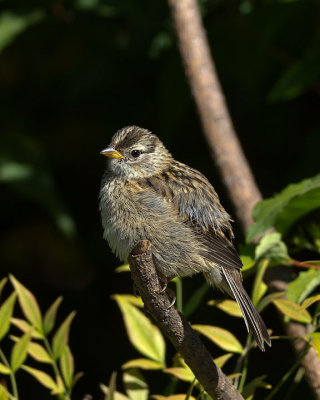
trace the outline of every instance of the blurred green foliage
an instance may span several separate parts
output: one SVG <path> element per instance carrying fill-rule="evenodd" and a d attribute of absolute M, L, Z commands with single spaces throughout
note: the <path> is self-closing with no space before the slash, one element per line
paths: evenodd
<path fill-rule="evenodd" d="M 106 382 L 112 371 L 134 356 L 132 348 L 127 344 L 117 308 L 109 298 L 110 294 L 127 292 L 133 282 L 123 274 L 113 275 L 113 269 L 118 263 L 102 239 L 97 197 L 105 162 L 98 153 L 107 144 L 115 130 L 129 124 L 137 124 L 155 131 L 163 140 L 176 158 L 204 172 L 215 186 L 228 210 L 232 211 L 202 135 L 197 113 L 184 74 L 171 22 L 167 3 L 161 0 L 72 0 L 43 2 L 38 0 L 1 0 L 0 7 L 0 156 L 1 220 L 0 255 L 1 277 L 11 271 L 35 293 L 42 309 L 48 308 L 54 299 L 63 293 L 66 312 L 76 309 L 81 317 L 74 320 L 73 352 L 77 358 L 78 369 L 87 373 L 74 390 L 83 394 L 86 388 L 97 388 L 97 382 Z M 319 115 L 319 18 L 320 4 L 318 0 L 264 0 L 260 1 L 200 0 L 200 6 L 217 69 L 237 132 L 264 196 L 269 197 L 289 184 L 319 173 L 320 120 Z M 319 248 L 319 214 L 311 209 L 303 224 L 294 224 L 284 238 L 292 256 L 304 260 L 311 259 Z M 276 383 L 284 369 L 293 364 L 289 346 L 275 346 L 279 359 L 271 380 Z M 206 312 L 190 303 L 187 310 L 190 314 L 196 310 L 194 322 L 210 325 L 217 315 L 223 327 L 224 315 Z M 21 399 L 50 398 L 49 394 L 30 384 L 25 376 L 21 376 L 24 387 Z M 183 283 L 186 297 L 190 298 L 203 282 L 194 278 Z M 265 370 L 259 366 L 273 363 L 265 354 L 262 359 L 256 356 L 256 376 L 262 376 Z M 195 302 L 202 303 L 209 297 L 206 288 L 202 287 L 196 294 Z M 156 379 L 156 392 L 160 393 L 164 380 Z M 248 263 L 247 275 L 251 274 L 250 250 L 246 255 Z"/>

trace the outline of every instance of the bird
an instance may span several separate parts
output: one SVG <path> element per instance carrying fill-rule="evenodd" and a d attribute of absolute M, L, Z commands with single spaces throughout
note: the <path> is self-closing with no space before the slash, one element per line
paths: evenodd
<path fill-rule="evenodd" d="M 127 126 L 114 133 L 110 145 L 100 152 L 109 159 L 101 184 L 99 203 L 104 236 L 113 252 L 123 262 L 127 262 L 129 255 L 135 244 L 141 240 L 149 240 L 152 244 L 152 257 L 158 273 L 170 279 L 177 276 L 184 277 L 202 273 L 209 284 L 226 293 L 236 300 L 243 315 L 247 330 L 251 331 L 260 349 L 265 351 L 265 342 L 271 347 L 271 341 L 265 324 L 243 287 L 241 269 L 243 265 L 232 241 L 234 236 L 231 224 L 231 217 L 224 209 L 214 188 L 202 173 L 174 159 L 157 135 L 146 129 L 136 126 Z"/>

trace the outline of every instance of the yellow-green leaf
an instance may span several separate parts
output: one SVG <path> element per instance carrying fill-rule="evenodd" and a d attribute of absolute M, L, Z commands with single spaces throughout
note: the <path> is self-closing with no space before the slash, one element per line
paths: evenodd
<path fill-rule="evenodd" d="M 11 322 L 14 326 L 18 327 L 21 331 L 26 332 L 33 330 L 32 331 L 32 337 L 36 339 L 42 339 L 43 337 L 43 336 L 40 332 L 35 329 L 32 330 L 32 325 L 31 325 L 26 321 L 22 319 L 15 318 L 11 318 Z"/>
<path fill-rule="evenodd" d="M 153 395 L 152 398 L 156 400 L 185 400 L 187 398 L 187 394 L 176 394 L 174 395 L 165 396 L 161 395 Z M 191 400 L 196 400 L 193 396 L 189 396 L 188 399 Z"/>
<path fill-rule="evenodd" d="M 127 302 L 137 307 L 142 308 L 144 307 L 143 301 L 142 301 L 141 297 L 127 294 L 123 294 L 119 295 L 112 296 L 114 297 L 112 298 L 116 299 L 116 296 L 120 296 L 122 300 Z"/>
<path fill-rule="evenodd" d="M 35 297 L 32 293 L 15 278 L 10 274 L 10 279 L 18 295 L 19 302 L 23 312 L 28 321 L 33 325 L 42 333 L 42 319 L 40 309 Z"/>
<path fill-rule="evenodd" d="M 193 325 L 192 327 L 212 341 L 224 350 L 235 353 L 242 353 L 243 349 L 242 345 L 240 343 L 232 333 L 222 328 L 214 326 L 206 325 Z"/>
<path fill-rule="evenodd" d="M 1 383 L 0 386 L 0 400 L 7 400 L 12 399 L 10 400 L 15 400 L 12 395 L 8 392 L 7 388 L 5 388 Z"/>
<path fill-rule="evenodd" d="M 16 298 L 16 293 L 12 293 L 6 300 L 2 305 L 0 309 L 0 340 L 5 336 L 8 331 L 10 327 L 10 320 L 12 315 L 15 302 Z"/>
<path fill-rule="evenodd" d="M 129 272 L 130 270 L 129 264 L 124 264 L 119 266 L 115 269 L 115 271 L 116 273 Z"/>
<path fill-rule="evenodd" d="M 143 376 L 139 370 L 135 369 L 126 370 L 123 374 L 123 381 L 126 393 L 131 400 L 147 400 L 149 396 L 149 389 L 147 384 Z"/>
<path fill-rule="evenodd" d="M 54 326 L 56 319 L 56 315 L 59 307 L 64 297 L 60 296 L 53 303 L 49 308 L 45 314 L 44 317 L 43 324 L 43 328 L 46 335 L 51 332 Z"/>
<path fill-rule="evenodd" d="M 192 372 L 189 367 L 185 366 L 186 367 L 174 367 L 165 369 L 164 372 L 168 373 L 174 376 L 183 381 L 192 382 L 195 378 L 194 374 Z"/>
<path fill-rule="evenodd" d="M 113 400 L 130 400 L 129 397 L 128 397 L 121 393 L 116 391 L 115 390 L 112 394 L 113 396 Z M 110 388 L 103 384 L 100 384 L 100 388 L 104 394 L 109 395 L 110 393 Z"/>
<path fill-rule="evenodd" d="M 46 373 L 40 370 L 33 368 L 29 366 L 23 365 L 22 368 L 23 369 L 31 375 L 40 383 L 45 387 L 55 392 L 56 393 L 62 393 L 55 381 Z"/>
<path fill-rule="evenodd" d="M 222 368 L 224 365 L 233 355 L 232 353 L 227 353 L 223 355 L 214 359 L 214 360 L 216 364 L 219 368 Z"/>
<path fill-rule="evenodd" d="M 144 358 L 141 358 L 137 359 L 131 360 L 122 365 L 122 369 L 135 368 L 139 368 L 147 370 L 158 370 L 163 368 L 163 364 L 160 362 L 149 359 Z"/>
<path fill-rule="evenodd" d="M 45 363 L 52 363 L 52 361 L 53 361 L 48 353 L 43 346 L 38 343 L 30 342 L 29 341 L 28 349 L 28 353 L 31 357 L 40 362 Z"/>
<path fill-rule="evenodd" d="M 228 314 L 237 317 L 242 317 L 242 314 L 240 308 L 237 303 L 236 301 L 227 299 L 228 300 L 209 300 L 208 305 L 217 307 Z"/>
<path fill-rule="evenodd" d="M 307 308 L 316 302 L 320 301 L 320 294 L 316 295 L 315 295 L 308 298 L 303 301 L 301 305 L 302 308 L 305 309 Z"/>
<path fill-rule="evenodd" d="M 299 322 L 306 323 L 311 323 L 312 319 L 311 315 L 308 312 L 308 311 L 303 308 L 298 304 L 291 301 L 292 300 L 284 299 L 275 299 L 274 298 L 273 303 L 282 313 L 290 318 Z"/>
<path fill-rule="evenodd" d="M 9 368 L 5 365 L 1 363 L 0 364 L 0 374 L 10 375 L 9 374 L 11 373 L 11 369 Z"/>
<path fill-rule="evenodd" d="M 28 347 L 31 337 L 31 331 L 30 331 L 26 333 L 25 333 L 13 347 L 11 354 L 10 364 L 11 368 L 14 372 L 18 370 L 23 362 L 24 362 L 27 356 Z"/>
<path fill-rule="evenodd" d="M 310 334 L 312 335 L 311 336 L 312 340 L 311 342 L 312 346 L 316 352 L 319 359 L 320 357 L 320 333 L 318 332 L 314 332 Z"/>
<path fill-rule="evenodd" d="M 127 331 L 130 341 L 135 348 L 145 356 L 161 363 L 165 367 L 165 341 L 159 329 L 154 325 L 150 321 L 140 310 L 129 302 L 126 297 L 119 295 L 115 295 L 114 297 L 122 313 Z"/>
<path fill-rule="evenodd" d="M 0 282 L 0 297 L 1 295 L 2 291 L 4 287 L 8 280 L 8 278 L 4 277 L 6 278 L 3 278 Z"/>
<path fill-rule="evenodd" d="M 61 325 L 55 334 L 52 341 L 52 346 L 53 354 L 55 359 L 58 359 L 61 355 L 65 346 L 67 345 L 69 337 L 70 326 L 74 317 L 76 313 L 73 310 L 68 316 L 65 320 Z"/>
<path fill-rule="evenodd" d="M 74 369 L 74 361 L 73 356 L 68 345 L 66 345 L 63 350 L 60 360 L 60 365 L 63 378 L 68 388 L 72 388 Z"/>

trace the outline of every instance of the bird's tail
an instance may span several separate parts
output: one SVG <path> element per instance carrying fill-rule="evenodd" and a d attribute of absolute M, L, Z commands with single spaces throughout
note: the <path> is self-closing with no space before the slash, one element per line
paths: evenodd
<path fill-rule="evenodd" d="M 233 270 L 225 268 L 221 268 L 223 272 L 225 278 L 231 291 L 233 296 L 237 302 L 240 308 L 243 315 L 248 332 L 251 331 L 261 351 L 265 351 L 264 345 L 264 341 L 271 347 L 271 342 L 270 337 L 264 322 L 252 302 L 250 298 L 246 292 L 242 284 L 241 273 L 237 270 Z"/>

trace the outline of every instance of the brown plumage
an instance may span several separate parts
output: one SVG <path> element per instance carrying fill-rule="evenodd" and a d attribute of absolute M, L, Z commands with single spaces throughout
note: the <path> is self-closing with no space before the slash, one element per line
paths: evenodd
<path fill-rule="evenodd" d="M 220 203 L 218 195 L 205 176 L 193 168 L 174 160 L 157 136 L 144 129 L 131 125 L 120 130 L 112 138 L 111 145 L 100 153 L 109 157 L 107 169 L 102 181 L 100 196 L 100 208 L 105 238 L 116 255 L 125 263 L 131 250 L 139 240 L 147 239 L 152 242 L 153 259 L 158 270 L 165 276 L 190 276 L 196 273 L 203 273 L 208 282 L 226 292 L 235 298 L 240 307 L 248 330 L 252 332 L 261 350 L 264 350 L 264 342 L 271 346 L 270 338 L 264 323 L 243 287 L 241 272 L 242 263 L 232 243 L 233 234 L 229 216 Z"/>

